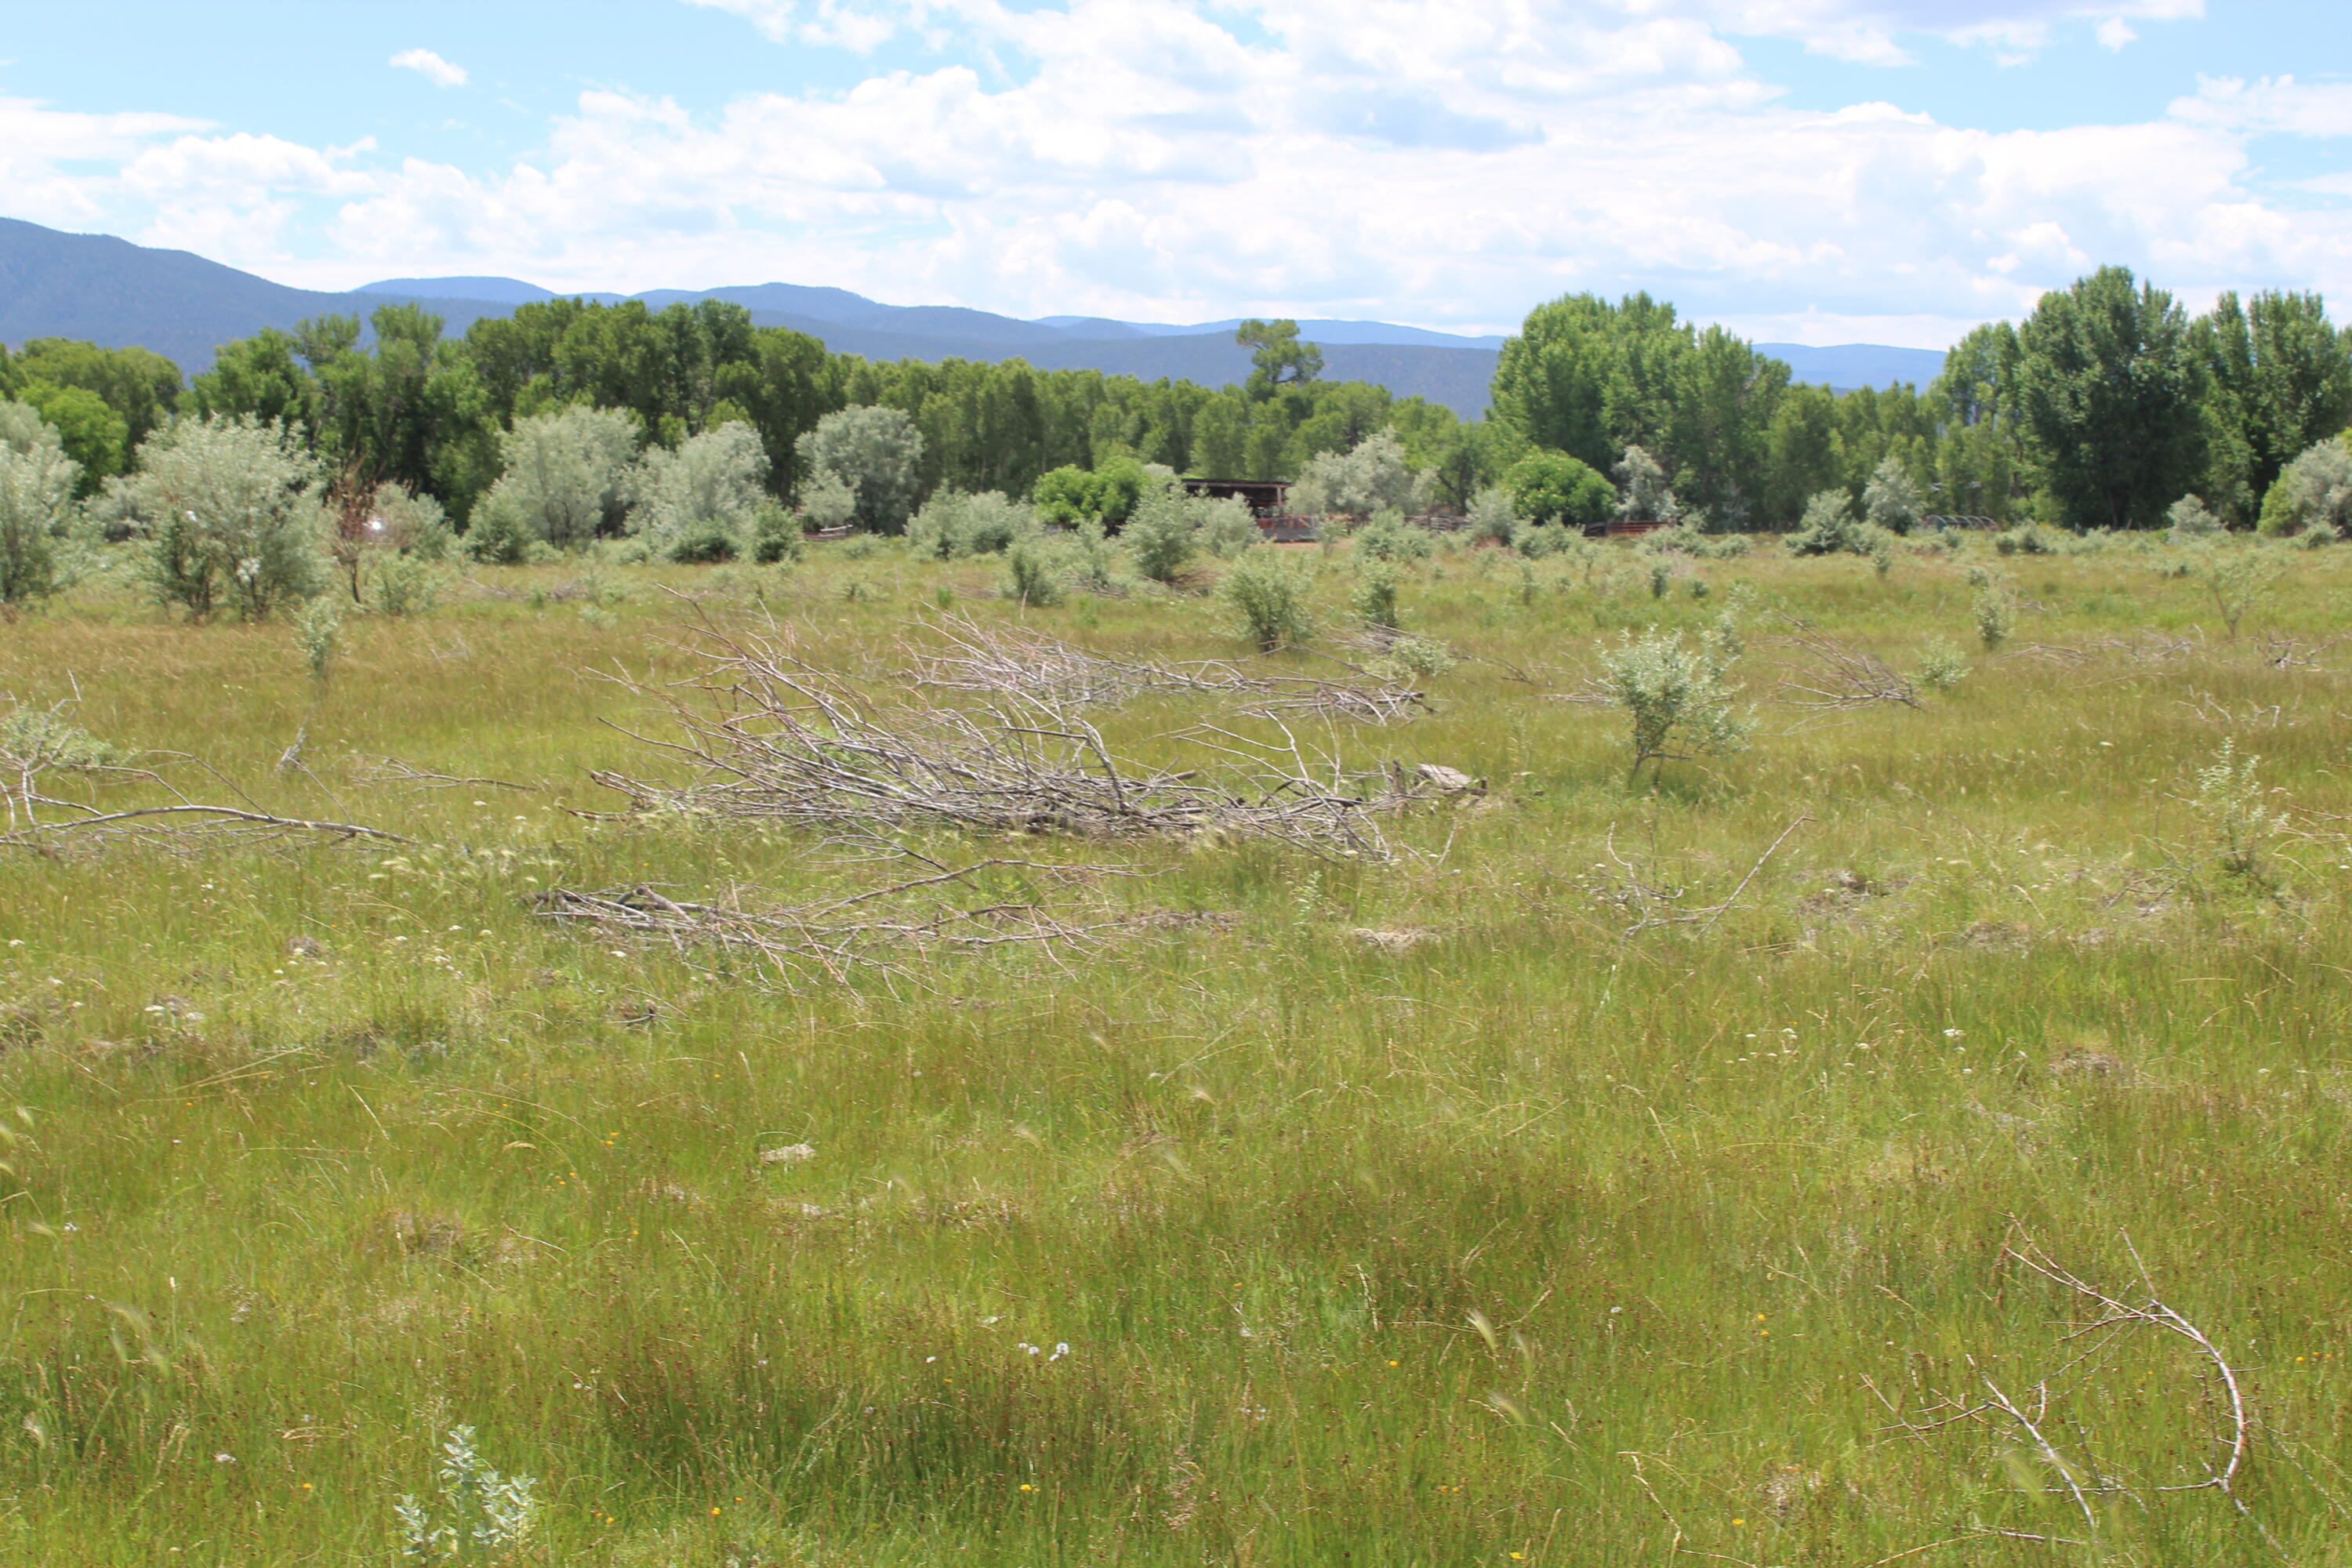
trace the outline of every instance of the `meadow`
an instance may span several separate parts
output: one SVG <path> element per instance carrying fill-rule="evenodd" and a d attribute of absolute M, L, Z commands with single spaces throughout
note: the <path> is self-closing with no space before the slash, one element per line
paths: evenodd
<path fill-rule="evenodd" d="M 2294 550 L 2231 633 L 2211 587 L 2233 551 L 2148 538 L 2003 556 L 1979 538 L 1868 559 L 1653 555 L 1624 541 L 1540 562 L 1453 544 L 1399 570 L 1402 622 L 1458 657 L 1398 722 L 1291 721 L 1302 745 L 1360 773 L 1439 763 L 1484 784 L 1382 815 L 1386 857 L 1329 855 L 1222 832 L 1135 841 L 925 828 L 899 839 L 940 865 L 1003 858 L 980 891 L 1129 920 L 1087 946 L 910 949 L 875 967 L 788 976 L 708 946 L 557 921 L 538 894 L 650 886 L 674 900 L 842 897 L 901 875 L 803 827 L 628 806 L 589 775 L 678 776 L 656 692 L 692 673 L 698 625 L 774 637 L 881 702 L 971 702 L 910 684 L 908 653 L 952 613 L 1118 655 L 1345 679 L 1352 549 L 1305 547 L 1322 633 L 1302 650 L 1256 655 L 1203 584 L 1026 608 L 1003 597 L 1001 564 L 827 542 L 794 567 L 476 566 L 425 616 L 351 617 L 320 680 L 282 623 L 187 625 L 109 578 L 0 630 L 0 693 L 132 752 L 188 798 L 375 827 L 404 840 L 0 847 L 0 1563 L 112 1565 L 397 1563 L 406 1495 L 440 1528 L 444 1443 L 467 1427 L 482 1464 L 534 1480 L 530 1532 L 459 1560 L 594 1565 L 1563 1564 L 2179 1564 L 2352 1563 L 2352 1253 L 2351 844 L 2352 550 Z M 1625 716 L 1592 691 L 1599 648 L 1654 624 L 1699 635 L 1733 613 L 1748 747 L 1632 773 Z M 1216 693 L 1150 693 L 1087 712 L 1114 750 L 1209 768 L 1198 725 L 1259 733 Z M 1824 637 L 1908 677 L 1940 639 L 1970 667 L 1949 689 L 1814 709 Z M 159 784 L 61 773 L 52 793 L 160 802 Z M 1973 608 L 1989 581 L 2015 609 L 2005 643 L 1982 647 Z"/>

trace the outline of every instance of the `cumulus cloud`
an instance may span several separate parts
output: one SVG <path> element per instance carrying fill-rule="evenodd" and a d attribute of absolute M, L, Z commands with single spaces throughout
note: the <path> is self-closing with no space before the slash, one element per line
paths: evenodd
<path fill-rule="evenodd" d="M 1454 0 L 1255 0 L 1244 19 L 1177 0 L 1067 0 L 1060 8 L 1016 9 L 994 0 L 920 0 L 892 12 L 894 26 L 963 40 L 946 64 L 873 72 L 845 89 L 754 93 L 702 111 L 654 93 L 585 91 L 529 155 L 489 168 L 302 148 L 268 137 L 118 129 L 117 173 L 77 187 L 89 203 L 144 202 L 152 233 L 292 279 L 335 287 L 387 272 L 507 272 L 567 289 L 786 280 L 836 284 L 895 301 L 1180 321 L 1245 313 L 1384 317 L 1468 330 L 1509 328 L 1534 301 L 1572 289 L 1650 289 L 1761 337 L 1944 342 L 1970 321 L 2027 310 L 2039 291 L 2110 259 L 2149 270 L 2188 292 L 2280 282 L 2352 294 L 2352 215 L 2312 184 L 2287 209 L 2246 184 L 2260 136 L 2346 134 L 2352 89 L 2278 79 L 2210 81 L 2154 121 L 2048 131 L 1990 132 L 1871 101 L 1832 112 L 1793 108 L 1748 66 L 1706 0 L 1465 5 Z M 1740 5 L 1748 29 L 1878 28 L 1889 39 L 1991 19 L 2026 28 L 2089 14 L 2053 0 L 1782 0 L 1779 10 Z M 797 45 L 849 13 L 812 0 L 722 0 L 763 32 Z M 288 257 L 281 239 L 298 212 L 324 236 L 324 252 Z M 2191 0 L 2148 0 L 2100 14 L 2174 15 Z"/>
<path fill-rule="evenodd" d="M 469 76 L 464 68 L 446 59 L 432 50 L 417 47 L 398 52 L 390 57 L 389 63 L 393 68 L 415 70 L 444 89 L 466 85 Z"/>

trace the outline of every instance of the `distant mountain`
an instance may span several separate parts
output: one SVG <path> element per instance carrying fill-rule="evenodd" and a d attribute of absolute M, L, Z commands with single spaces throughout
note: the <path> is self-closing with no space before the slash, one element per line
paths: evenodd
<path fill-rule="evenodd" d="M 290 329 L 302 319 L 331 313 L 364 315 L 385 300 L 414 300 L 442 315 L 455 335 L 477 320 L 559 295 L 520 279 L 478 276 L 389 279 L 344 294 L 289 288 L 183 251 L 146 248 L 112 237 L 67 234 L 22 221 L 0 219 L 0 342 L 55 335 L 158 351 L 192 374 L 209 368 L 217 345 L 269 326 Z M 1018 357 L 1041 369 L 1078 368 L 1222 386 L 1245 378 L 1251 353 L 1232 339 L 1239 320 L 1180 325 L 1060 315 L 1030 321 L 955 306 L 890 306 L 837 288 L 773 283 L 704 289 L 580 296 L 610 303 L 633 297 L 653 309 L 713 298 L 743 305 L 757 324 L 806 331 L 834 351 L 879 359 L 995 361 Z M 1301 336 L 1322 346 L 1328 377 L 1375 382 L 1401 396 L 1421 395 L 1472 418 L 1483 414 L 1502 340 L 1361 321 L 1301 321 Z M 1845 389 L 1932 380 L 1944 356 L 1928 351 L 1857 344 L 1828 348 L 1759 343 L 1759 347 L 1789 362 L 1798 379 Z"/>
<path fill-rule="evenodd" d="M 112 237 L 71 235 L 17 220 L 0 219 L 0 342 L 19 344 L 29 338 L 51 336 L 88 340 L 108 347 L 142 346 L 166 355 L 189 373 L 209 368 L 216 345 L 271 325 L 290 328 L 301 319 L 331 312 L 364 312 L 376 300 L 289 288 L 183 251 L 143 247 Z M 430 300 L 457 331 L 480 315 L 503 313 L 506 307 L 482 300 Z"/>
<path fill-rule="evenodd" d="M 1843 393 L 1864 387 L 1885 388 L 1908 382 L 1923 391 L 1941 372 L 1946 356 L 1943 352 L 1868 344 L 1852 344 L 1821 347 L 1796 344 L 1759 342 L 1756 349 L 1789 363 L 1797 382 L 1827 384 Z"/>

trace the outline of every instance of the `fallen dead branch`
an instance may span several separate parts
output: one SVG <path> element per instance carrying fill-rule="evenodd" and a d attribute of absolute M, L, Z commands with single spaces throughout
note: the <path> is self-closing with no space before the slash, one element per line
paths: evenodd
<path fill-rule="evenodd" d="M 756 891 L 737 889 L 717 902 L 678 900 L 647 884 L 598 892 L 556 888 L 530 895 L 527 902 L 541 919 L 616 936 L 661 942 L 676 950 L 720 949 L 746 957 L 768 982 L 791 990 L 817 978 L 843 984 L 863 974 L 920 984 L 923 975 L 906 960 L 944 951 L 976 952 L 1004 948 L 1042 950 L 1056 955 L 1092 950 L 1115 934 L 1166 924 L 1148 916 L 1070 917 L 1033 902 L 995 900 L 960 905 L 938 900 L 945 889 L 969 890 L 991 872 L 1020 871 L 1064 878 L 1083 869 L 1001 858 L 949 868 L 841 898 L 797 905 L 757 901 Z"/>
<path fill-rule="evenodd" d="M 1882 702 L 1893 702 L 1917 708 L 1919 703 L 1914 684 L 1874 655 L 1826 634 L 1808 621 L 1783 611 L 1779 616 L 1788 629 L 1769 640 L 1803 656 L 1803 663 L 1787 663 L 1775 694 L 1780 702 L 1823 713 L 1844 710 Z"/>
<path fill-rule="evenodd" d="M 1217 836 L 1271 841 L 1333 858 L 1386 859 L 1390 851 L 1372 818 L 1404 803 L 1385 782 L 1348 778 L 1335 764 L 1312 761 L 1277 719 L 1278 738 L 1250 737 L 1211 726 L 1183 735 L 1225 759 L 1220 771 L 1150 769 L 1115 758 L 1100 733 L 1066 704 L 1017 691 L 971 710 L 912 704 L 878 708 L 796 656 L 786 641 L 703 626 L 696 641 L 677 646 L 705 661 L 700 674 L 656 690 L 623 679 L 632 690 L 661 702 L 678 739 L 635 738 L 689 768 L 688 782 L 675 784 L 607 771 L 591 776 L 629 800 L 631 811 L 866 833 L 930 826 L 993 833 L 1050 832 L 1117 839 Z"/>
<path fill-rule="evenodd" d="M 1646 931 L 1671 926 L 1696 924 L 1708 931 L 1733 907 L 1790 836 L 1814 819 L 1805 815 L 1789 824 L 1751 866 L 1728 895 L 1714 905 L 1681 911 L 1676 908 L 1689 890 L 1684 887 L 1653 883 L 1645 873 L 1624 858 L 1615 847 L 1613 824 L 1604 837 L 1604 852 L 1618 869 L 1602 879 L 1588 884 L 1596 898 L 1635 918 L 1620 934 L 1626 941 Z"/>
<path fill-rule="evenodd" d="M 1223 661 L 1164 661 L 1123 658 L 1087 650 L 1043 634 L 1014 628 L 987 627 L 961 616 L 944 616 L 926 625 L 941 645 L 902 643 L 921 687 L 1037 700 L 1058 707 L 1116 706 L 1148 692 L 1198 693 L 1250 700 L 1236 711 L 1252 716 L 1323 716 L 1378 724 L 1391 722 L 1427 708 L 1423 693 L 1391 681 L 1358 685 L 1305 678 L 1255 675 Z"/>
<path fill-rule="evenodd" d="M 524 793 L 537 793 L 541 786 L 510 782 L 496 778 L 453 775 L 417 767 L 394 756 L 354 754 L 353 782 L 371 787 L 392 787 L 415 792 L 457 788 L 492 788 Z"/>
<path fill-rule="evenodd" d="M 2097 1499 L 2119 1495 L 2145 1504 L 2145 1494 L 2216 1491 L 2274 1550 L 2285 1552 L 2236 1490 L 2249 1453 L 2252 1424 L 2240 1374 L 2207 1332 L 2158 1297 L 2143 1266 L 2139 1272 L 2145 1298 L 2126 1300 L 2053 1262 L 2014 1220 L 2000 1258 L 2058 1287 L 2089 1308 L 2088 1319 L 2061 1342 L 2083 1347 L 2055 1371 L 2012 1395 L 1972 1356 L 1964 1357 L 1983 1392 L 1972 1399 L 1947 1399 L 1912 1417 L 1900 1415 L 1892 1430 L 1916 1440 L 1943 1428 L 1966 1426 L 2011 1434 L 2042 1461 L 2058 1484 L 2041 1489 L 2048 1495 L 2064 1498 L 2083 1518 L 2087 1536 L 2097 1541 L 2104 1524 Z M 2215 1414 L 2208 1443 L 2194 1462 L 2203 1479 L 2183 1482 L 2135 1481 L 2090 1447 L 2095 1425 L 2067 1410 L 2068 1396 L 2081 1392 L 2112 1358 L 2126 1337 L 2146 1331 L 2174 1338 L 2188 1344 L 2210 1392 L 2200 1403 Z"/>
<path fill-rule="evenodd" d="M 229 843 L 251 843 L 302 836 L 405 844 L 412 840 L 370 826 L 278 814 L 253 805 L 231 806 L 192 801 L 139 756 L 105 744 L 68 721 L 69 702 L 38 710 L 13 703 L 0 720 L 0 847 L 44 851 L 126 844 L 184 850 Z M 94 803 L 50 795 L 50 780 L 61 774 L 80 775 L 97 787 L 143 784 L 171 795 L 170 802 L 109 810 Z"/>

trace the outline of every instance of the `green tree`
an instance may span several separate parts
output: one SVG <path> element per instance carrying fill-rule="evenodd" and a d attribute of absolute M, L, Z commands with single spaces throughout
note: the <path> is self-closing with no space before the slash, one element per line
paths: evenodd
<path fill-rule="evenodd" d="M 2205 453 L 2204 376 L 2192 349 L 2186 313 L 2167 291 L 2137 284 L 2129 269 L 2108 266 L 2063 290 L 2045 294 L 2020 330 L 2016 380 L 2018 405 L 2040 474 L 2064 522 L 2076 528 L 2160 526 L 2167 507 L 2197 482 Z"/>
<path fill-rule="evenodd" d="M 2321 295 L 2264 290 L 2242 305 L 2234 292 L 2224 292 L 2192 331 L 2196 350 L 2206 372 L 2209 456 L 2204 493 L 2226 515 L 2247 520 L 2291 459 L 2352 422 L 2352 328 L 2339 331 L 2329 322 Z"/>
<path fill-rule="evenodd" d="M 182 394 L 184 381 L 179 367 L 164 356 L 141 347 L 106 348 L 83 341 L 50 338 L 31 340 L 25 344 L 16 363 L 24 380 L 81 389 L 98 395 L 124 423 L 124 458 L 173 416 Z"/>
<path fill-rule="evenodd" d="M 1705 506 L 1714 524 L 1734 530 L 1747 528 L 1765 489 L 1769 424 L 1791 374 L 1785 363 L 1757 353 L 1749 342 L 1719 327 L 1709 327 L 1675 360 L 1666 461 L 1684 502 Z"/>
<path fill-rule="evenodd" d="M 320 388 L 298 356 L 299 346 L 293 334 L 268 326 L 250 338 L 235 341 L 219 348 L 212 369 L 193 378 L 189 392 L 194 412 L 201 417 L 218 419 L 243 418 L 259 424 L 278 424 L 314 427 Z"/>
<path fill-rule="evenodd" d="M 1253 350 L 1252 369 L 1245 384 L 1245 393 L 1252 402 L 1264 402 L 1283 387 L 1303 385 L 1318 379 L 1325 364 L 1319 345 L 1300 341 L 1296 320 L 1284 319 L 1268 321 L 1253 319 L 1244 321 L 1235 331 L 1235 342 Z"/>
<path fill-rule="evenodd" d="M 1494 418 L 1536 446 L 1566 452 L 1596 469 L 1605 469 L 1629 444 L 1667 451 L 1682 362 L 1695 347 L 1691 328 L 1677 320 L 1675 308 L 1637 292 L 1613 305 L 1590 293 L 1572 295 L 1537 307 L 1501 351 L 1490 395 Z"/>
<path fill-rule="evenodd" d="M 94 492 L 106 478 L 122 471 L 128 453 L 129 428 L 126 421 L 96 393 L 79 386 L 64 386 L 28 378 L 18 395 L 58 432 L 64 452 L 79 466 L 78 495 L 86 496 Z"/>
<path fill-rule="evenodd" d="M 1428 476 L 1436 500 L 1456 511 L 1466 513 L 1478 492 L 1492 483 L 1522 453 L 1517 435 L 1490 420 L 1464 421 L 1448 407 L 1416 396 L 1397 401 L 1390 411 L 1389 426 L 1403 446 L 1410 466 Z"/>
<path fill-rule="evenodd" d="M 1843 465 L 1838 397 L 1828 386 L 1803 384 L 1790 386 L 1780 400 L 1766 428 L 1762 519 L 1769 527 L 1782 529 L 1794 525 L 1811 496 L 1842 482 Z"/>
<path fill-rule="evenodd" d="M 1605 523 L 1618 508 L 1617 489 L 1606 477 L 1578 458 L 1559 451 L 1536 451 L 1522 458 L 1510 468 L 1504 479 L 1516 516 L 1541 524 L 1559 522 L 1580 529 Z"/>
<path fill-rule="evenodd" d="M 2016 330 L 2008 322 L 1995 322 L 1973 330 L 1947 353 L 1944 368 L 1924 399 L 1939 433 L 1934 446 L 1930 510 L 1944 515 L 1981 516 L 2006 522 L 2028 494 L 2031 468 L 2017 398 L 2017 365 L 2021 352 Z"/>

